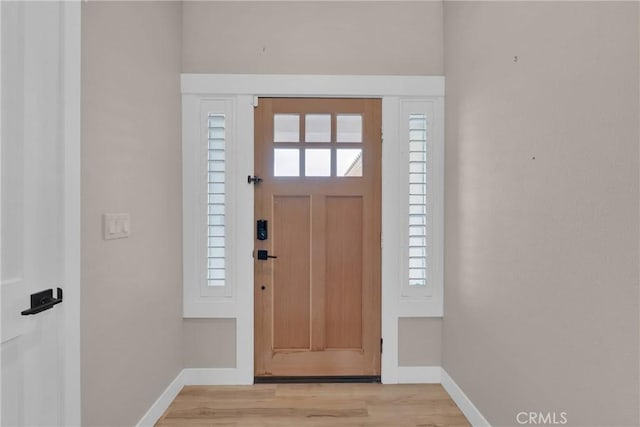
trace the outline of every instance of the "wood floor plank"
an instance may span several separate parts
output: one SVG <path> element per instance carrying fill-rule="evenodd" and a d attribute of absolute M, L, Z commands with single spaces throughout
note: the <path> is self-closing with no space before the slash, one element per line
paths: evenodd
<path fill-rule="evenodd" d="M 241 386 L 226 386 L 222 387 L 200 386 L 185 386 L 177 397 L 175 401 L 214 401 L 264 399 L 274 398 L 276 394 L 276 384 L 257 384 L 259 385 Z"/>
<path fill-rule="evenodd" d="M 360 426 L 380 427 L 387 426 L 399 427 L 420 426 L 469 426 L 468 422 L 443 388 L 438 384 L 408 385 L 355 384 L 261 384 L 252 386 L 186 386 L 179 394 L 155 426 L 162 427 L 184 426 L 189 427 L 230 427 L 277 426 L 281 427 Z"/>
<path fill-rule="evenodd" d="M 266 399 L 261 401 L 253 400 L 230 400 L 205 403 L 201 401 L 195 402 L 175 402 L 171 412 L 167 414 L 167 418 L 223 418 L 247 416 L 303 416 L 307 417 L 320 416 L 331 416 L 338 417 L 367 415 L 367 408 L 364 401 L 349 400 L 347 401 L 331 399 L 316 400 L 300 398 L 291 398 L 289 399 Z"/>

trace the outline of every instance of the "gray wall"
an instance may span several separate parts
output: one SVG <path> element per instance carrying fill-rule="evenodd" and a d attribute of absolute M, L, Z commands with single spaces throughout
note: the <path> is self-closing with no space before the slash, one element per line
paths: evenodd
<path fill-rule="evenodd" d="M 446 277 L 443 346 L 444 367 L 493 425 L 513 425 L 518 411 L 567 411 L 570 425 L 638 425 L 638 347 L 638 233 L 639 229 L 638 118 L 638 3 L 577 2 L 448 2 L 445 6 L 445 72 L 447 80 L 446 125 Z"/>
<path fill-rule="evenodd" d="M 513 425 L 518 411 L 566 411 L 571 425 L 638 425 L 638 415 L 638 285 L 639 233 L 638 102 L 639 85 L 638 4 L 603 3 L 445 2 L 436 2 L 314 3 L 268 2 L 83 3 L 83 152 L 82 235 L 83 325 L 82 338 L 83 424 L 88 425 L 134 425 L 182 367 L 232 367 L 235 359 L 235 323 L 226 319 L 181 320 L 180 71 L 226 73 L 447 74 L 447 90 L 445 319 L 402 319 L 399 323 L 400 364 L 406 366 L 442 364 L 493 425 Z M 131 212 L 132 238 L 106 242 L 101 239 L 101 213 Z"/>
<path fill-rule="evenodd" d="M 130 426 L 136 423 L 183 367 L 181 295 L 181 214 L 180 93 L 179 89 L 181 8 L 177 2 L 83 2 L 82 8 L 82 349 L 83 425 Z M 101 215 L 106 212 L 129 212 L 131 216 L 131 237 L 127 239 L 102 241 Z"/>
<path fill-rule="evenodd" d="M 184 363 L 185 368 L 236 368 L 236 323 L 235 319 L 219 318 L 221 319 L 184 319 L 184 330 L 183 341 Z"/>
<path fill-rule="evenodd" d="M 441 2 L 206 2 L 188 1 L 183 3 L 183 72 L 192 73 L 368 74 L 439 75 L 443 73 L 442 41 L 443 37 L 443 8 Z M 188 367 L 229 367 L 236 363 L 227 350 L 236 343 L 227 323 L 215 319 L 185 322 L 185 360 Z M 441 319 L 404 319 L 399 322 L 399 361 L 403 366 L 440 365 L 440 348 Z M 206 342 L 214 335 L 220 344 L 213 346 Z"/>
<path fill-rule="evenodd" d="M 442 318 L 398 318 L 398 365 L 402 367 L 421 366 L 441 366 L 442 362 L 441 358 L 442 322 Z"/>
<path fill-rule="evenodd" d="M 442 75 L 442 2 L 209 2 L 187 1 L 183 6 L 183 71 L 194 73 L 270 73 L 293 74 L 389 74 Z"/>

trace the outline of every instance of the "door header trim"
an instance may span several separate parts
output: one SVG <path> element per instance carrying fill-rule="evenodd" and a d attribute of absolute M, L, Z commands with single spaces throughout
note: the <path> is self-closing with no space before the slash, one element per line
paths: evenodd
<path fill-rule="evenodd" d="M 251 95 L 256 96 L 323 97 L 378 97 L 389 96 L 434 97 L 444 96 L 445 84 L 445 76 L 390 76 L 368 75 L 270 75 L 248 74 L 181 74 L 181 90 L 183 94 Z"/>

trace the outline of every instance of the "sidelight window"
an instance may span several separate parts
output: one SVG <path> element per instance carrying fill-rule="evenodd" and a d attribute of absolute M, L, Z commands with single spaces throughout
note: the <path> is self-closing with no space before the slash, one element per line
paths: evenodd
<path fill-rule="evenodd" d="M 399 148 L 399 168 L 402 172 L 400 184 L 404 187 L 401 199 L 403 206 L 402 232 L 404 249 L 401 264 L 402 289 L 401 298 L 408 313 L 417 314 L 429 311 L 420 306 L 433 307 L 432 301 L 440 301 L 435 307 L 441 307 L 442 270 L 442 205 L 443 147 L 441 143 L 441 132 L 434 123 L 438 123 L 436 104 L 430 100 L 401 100 L 398 138 Z"/>
<path fill-rule="evenodd" d="M 188 105 L 190 112 L 185 117 L 185 129 L 182 155 L 183 159 L 183 279 L 185 284 L 184 305 L 191 316 L 198 316 L 204 308 L 203 302 L 230 299 L 233 295 L 233 246 L 236 218 L 234 209 L 235 199 L 233 192 L 236 187 L 234 174 L 236 158 L 235 117 L 234 100 L 221 98 L 219 99 L 205 99 Z"/>
<path fill-rule="evenodd" d="M 207 276 L 208 286 L 224 286 L 225 282 L 225 123 L 225 115 L 220 113 L 209 113 L 207 120 L 208 131 L 207 152 Z"/>
<path fill-rule="evenodd" d="M 408 186 L 409 194 L 409 210 L 408 215 L 409 223 L 408 227 L 409 245 L 408 286 L 427 286 L 427 274 L 428 258 L 427 243 L 430 239 L 428 232 L 427 221 L 430 210 L 430 195 L 427 189 L 429 184 L 427 180 L 427 122 L 425 114 L 410 114 L 408 119 L 409 137 L 409 182 Z"/>

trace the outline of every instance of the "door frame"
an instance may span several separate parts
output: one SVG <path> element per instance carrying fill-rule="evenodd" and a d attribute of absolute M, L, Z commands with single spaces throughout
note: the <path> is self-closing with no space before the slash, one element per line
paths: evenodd
<path fill-rule="evenodd" d="M 254 172 L 263 181 L 254 187 L 255 219 L 262 218 L 272 222 L 270 238 L 263 242 L 255 240 L 256 249 L 268 249 L 290 261 L 265 263 L 258 261 L 254 264 L 255 310 L 254 352 L 256 381 L 282 376 L 332 376 L 380 378 L 381 298 L 381 207 L 382 107 L 380 98 L 261 98 L 255 111 Z M 278 179 L 273 168 L 274 147 L 291 149 L 295 146 L 299 156 L 299 173 L 294 177 Z M 273 120 L 277 114 L 295 114 L 300 121 L 297 142 L 274 142 L 273 134 L 276 130 Z M 360 173 L 351 178 L 342 178 L 338 167 L 340 148 L 357 149 L 366 161 L 360 163 Z M 322 114 L 329 118 L 327 140 L 309 142 L 303 126 L 310 114 Z M 342 114 L 360 117 L 360 139 L 339 143 L 339 119 Z M 308 175 L 308 160 L 314 148 L 320 148 L 329 154 L 327 176 Z M 339 280 L 356 279 L 359 284 L 350 290 L 337 288 L 330 277 Z M 304 219 L 298 215 L 291 216 L 287 202 L 306 212 Z M 354 264 L 341 265 L 341 261 L 348 253 L 360 259 Z M 296 287 L 302 293 L 282 304 L 282 294 L 296 293 Z M 298 226 L 301 230 L 278 231 L 278 220 L 288 228 Z M 286 277 L 283 283 L 276 281 L 280 270 Z M 304 315 L 297 309 L 289 306 L 305 306 Z M 280 350 L 273 348 L 279 335 L 280 339 Z M 346 209 L 336 217 L 334 209 Z M 283 246 L 279 238 L 292 240 Z M 283 284 L 287 290 L 273 291 Z M 304 291 L 294 284 L 305 283 Z M 279 313 L 289 320 L 278 320 Z M 344 245 L 351 248 L 341 254 Z M 292 351 L 284 349 L 302 346 Z M 302 322 L 296 330 L 297 319 Z M 359 307 L 353 313 L 354 304 Z M 292 336 L 290 328 L 296 329 Z"/>
<path fill-rule="evenodd" d="M 381 329 L 384 342 L 381 364 L 382 383 L 397 383 L 400 379 L 398 365 L 398 318 L 403 317 L 443 317 L 443 250 L 444 88 L 444 76 L 264 75 L 230 74 L 181 74 L 183 124 L 183 218 L 197 217 L 198 206 L 192 202 L 197 199 L 198 173 L 197 156 L 190 156 L 201 142 L 199 115 L 202 103 L 214 100 L 230 100 L 233 104 L 234 140 L 230 145 L 233 176 L 253 175 L 254 137 L 253 108 L 261 97 L 382 98 L 382 122 L 384 143 L 382 149 L 382 280 Z M 400 118 L 403 105 L 413 100 L 430 104 L 432 111 L 435 178 L 435 211 L 433 221 L 437 233 L 434 244 L 434 261 L 435 277 L 434 294 L 426 298 L 403 298 L 398 282 L 401 272 L 399 257 L 405 252 L 396 236 L 401 230 L 391 219 L 398 218 L 397 189 L 402 180 L 387 178 L 400 176 L 402 167 L 396 144 L 401 135 Z M 236 367 L 219 369 L 190 369 L 186 379 L 191 384 L 252 384 L 254 376 L 254 339 L 253 262 L 254 192 L 252 187 L 240 184 L 230 192 L 238 235 L 230 236 L 234 246 L 231 297 L 216 298 L 197 296 L 201 285 L 195 278 L 199 272 L 184 271 L 184 318 L 236 318 Z M 200 250 L 197 246 L 198 227 L 189 222 L 183 222 L 184 266 L 193 265 L 192 255 Z"/>
<path fill-rule="evenodd" d="M 64 273 L 64 281 L 63 286 L 65 294 L 64 304 L 58 305 L 55 309 L 64 312 L 61 328 L 61 344 L 64 357 L 61 368 L 63 373 L 62 386 L 64 390 L 64 401 L 62 412 L 66 425 L 81 425 L 81 377 L 80 336 L 80 312 L 81 208 L 80 199 L 81 177 L 81 154 L 80 150 L 81 132 L 81 4 L 80 0 L 70 1 L 60 0 L 61 14 L 61 34 L 62 50 L 61 67 L 63 91 L 61 108 L 63 113 L 62 131 L 64 140 L 64 199 L 63 203 L 65 212 Z M 0 43 L 2 35 L 2 10 L 0 6 Z M 0 64 L 0 97 L 2 93 L 1 64 Z M 2 128 L 2 117 L 0 113 L 0 131 Z M 0 416 L 2 411 L 0 394 Z M 0 274 L 3 269 L 0 262 Z M 2 306 L 0 298 L 0 311 Z"/>

